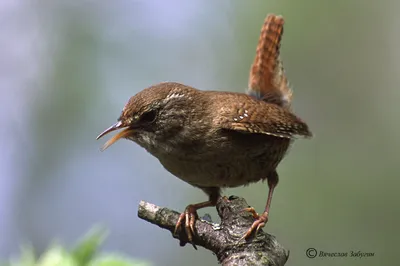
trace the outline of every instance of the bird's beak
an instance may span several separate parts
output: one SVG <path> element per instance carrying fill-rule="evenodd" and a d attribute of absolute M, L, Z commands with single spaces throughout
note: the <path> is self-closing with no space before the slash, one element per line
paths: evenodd
<path fill-rule="evenodd" d="M 115 124 L 111 126 L 105 130 L 96 138 L 97 140 L 109 133 L 116 130 L 126 128 L 120 132 L 107 141 L 101 149 L 103 151 L 120 139 L 126 137 L 131 134 L 133 130 L 130 128 L 128 128 L 120 121 Z"/>

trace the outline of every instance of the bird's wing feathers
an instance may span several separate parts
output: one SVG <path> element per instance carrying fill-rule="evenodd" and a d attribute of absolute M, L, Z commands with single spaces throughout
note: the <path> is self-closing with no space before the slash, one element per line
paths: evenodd
<path fill-rule="evenodd" d="M 295 138 L 296 136 L 311 137 L 311 133 L 306 123 L 305 123 L 299 118 L 287 110 L 279 106 L 262 102 L 257 103 L 259 104 L 254 104 L 249 105 L 243 104 L 241 107 L 229 110 L 228 108 L 224 109 L 225 112 L 224 119 L 220 124 L 221 128 L 233 130 L 245 133 L 253 133 L 264 134 L 282 138 Z"/>

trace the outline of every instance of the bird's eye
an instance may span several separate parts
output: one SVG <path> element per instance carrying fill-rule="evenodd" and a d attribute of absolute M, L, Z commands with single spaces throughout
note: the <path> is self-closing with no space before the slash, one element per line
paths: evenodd
<path fill-rule="evenodd" d="M 139 120 L 140 123 L 151 123 L 155 121 L 157 114 L 156 110 L 151 110 L 142 114 Z"/>

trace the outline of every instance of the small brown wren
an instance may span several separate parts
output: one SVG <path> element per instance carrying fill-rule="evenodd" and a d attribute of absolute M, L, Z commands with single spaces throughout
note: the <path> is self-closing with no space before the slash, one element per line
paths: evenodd
<path fill-rule="evenodd" d="M 214 206 L 221 195 L 221 188 L 241 186 L 267 179 L 269 188 L 268 198 L 264 212 L 260 216 L 251 208 L 245 209 L 253 213 L 255 221 L 242 238 L 248 237 L 253 232 L 264 226 L 267 221 L 273 192 L 278 182 L 278 175 L 276 169 L 296 136 L 311 137 L 311 133 L 306 123 L 292 113 L 290 109 L 292 94 L 287 82 L 279 56 L 280 42 L 283 31 L 284 19 L 280 16 L 268 15 L 262 28 L 255 59 L 251 69 L 247 94 L 216 91 L 202 91 L 179 83 L 171 82 L 160 83 L 146 88 L 132 97 L 125 106 L 117 122 L 99 135 L 97 139 L 115 130 L 124 129 L 105 143 L 103 150 L 122 138 L 132 140 L 141 146 L 158 159 L 169 172 L 184 181 L 204 191 L 209 197 L 208 201 L 188 205 L 176 224 L 175 233 L 185 219 L 184 227 L 190 242 L 194 233 L 194 224 L 197 217 L 197 210 L 204 207 Z"/>

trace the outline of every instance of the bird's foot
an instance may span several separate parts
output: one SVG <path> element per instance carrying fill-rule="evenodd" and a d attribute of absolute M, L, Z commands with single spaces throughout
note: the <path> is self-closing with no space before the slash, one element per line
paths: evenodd
<path fill-rule="evenodd" d="M 194 225 L 197 218 L 198 218 L 197 209 L 194 205 L 188 205 L 183 213 L 181 213 L 176 224 L 174 231 L 175 236 L 180 226 L 183 226 L 184 228 L 189 242 L 192 243 L 193 237 L 195 233 Z M 183 224 L 183 220 L 185 220 L 185 224 Z"/>
<path fill-rule="evenodd" d="M 248 207 L 250 208 L 246 208 L 242 210 L 248 212 L 252 214 L 253 218 L 258 219 L 259 219 L 260 215 L 257 213 L 253 207 Z"/>
<path fill-rule="evenodd" d="M 251 208 L 246 208 L 242 211 L 246 211 L 251 213 L 256 220 L 255 220 L 251 226 L 246 232 L 238 241 L 239 242 L 244 239 L 247 239 L 255 230 L 255 235 L 257 234 L 260 228 L 264 227 L 268 220 L 268 212 L 265 212 L 260 215 L 257 213 L 253 207 L 249 207 Z"/>

